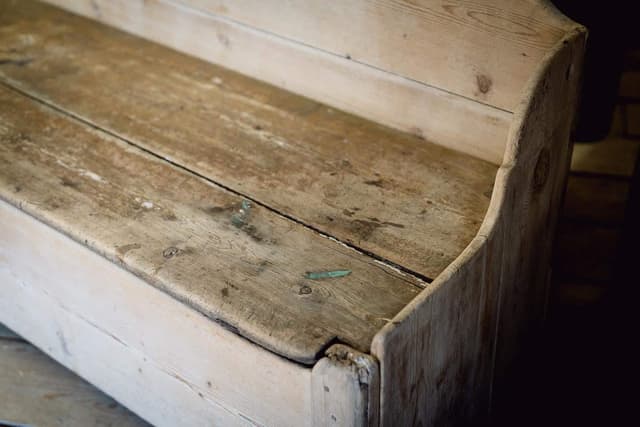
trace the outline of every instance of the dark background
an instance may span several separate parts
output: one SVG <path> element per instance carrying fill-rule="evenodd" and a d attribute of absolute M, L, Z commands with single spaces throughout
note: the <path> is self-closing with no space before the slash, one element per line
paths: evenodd
<path fill-rule="evenodd" d="M 496 393 L 492 423 L 496 425 L 567 425 L 596 426 L 640 425 L 636 409 L 638 395 L 638 312 L 640 279 L 637 272 L 639 263 L 640 180 L 637 166 L 640 143 L 640 25 L 637 11 L 640 2 L 605 2 L 564 0 L 554 2 L 565 14 L 589 29 L 582 92 L 574 138 L 574 152 L 564 205 L 555 242 L 551 293 L 546 324 L 542 333 L 523 354 L 502 390 Z"/>

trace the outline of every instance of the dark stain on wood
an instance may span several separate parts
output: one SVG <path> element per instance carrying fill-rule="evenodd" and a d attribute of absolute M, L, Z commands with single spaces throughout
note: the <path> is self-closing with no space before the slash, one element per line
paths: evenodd
<path fill-rule="evenodd" d="M 32 62 L 33 62 L 33 58 L 14 59 L 10 58 L 0 58 L 0 65 L 12 65 L 20 67 L 24 67 L 25 66 Z"/>
<path fill-rule="evenodd" d="M 478 89 L 480 93 L 485 94 L 489 92 L 492 86 L 492 80 L 489 76 L 482 74 L 477 74 L 476 77 L 476 81 Z"/>
<path fill-rule="evenodd" d="M 353 232 L 363 240 L 367 240 L 378 228 L 384 226 L 377 222 L 357 219 L 350 222 L 352 226 L 351 228 Z"/>
<path fill-rule="evenodd" d="M 161 214 L 162 219 L 166 220 L 167 221 L 176 221 L 177 219 L 176 215 L 172 212 L 170 211 L 166 211 Z"/>
<path fill-rule="evenodd" d="M 64 177 L 60 180 L 61 185 L 67 187 L 75 189 L 77 189 L 80 185 L 79 183 Z"/>
<path fill-rule="evenodd" d="M 233 205 L 228 205 L 230 206 L 212 206 L 204 208 L 203 207 L 203 211 L 211 215 L 218 215 L 218 214 L 231 212 L 237 209 L 237 206 Z"/>
<path fill-rule="evenodd" d="M 386 182 L 382 179 L 377 179 L 373 180 L 368 180 L 364 182 L 366 185 L 375 186 L 379 188 L 384 188 L 384 183 Z"/>
<path fill-rule="evenodd" d="M 549 174 L 550 162 L 550 156 L 549 151 L 546 147 L 543 148 L 538 156 L 533 175 L 533 182 L 532 187 L 534 193 L 538 193 L 544 188 L 547 178 Z"/>
<path fill-rule="evenodd" d="M 217 33 L 216 36 L 219 42 L 226 48 L 230 48 L 231 44 L 230 40 L 229 40 L 228 36 L 223 33 Z"/>
<path fill-rule="evenodd" d="M 368 219 L 373 222 L 375 222 L 381 225 L 382 226 L 389 226 L 399 228 L 404 228 L 406 227 L 402 224 L 397 223 L 388 221 L 381 221 L 377 218 L 373 217 L 369 217 Z"/>
<path fill-rule="evenodd" d="M 254 241 L 260 243 L 266 240 L 264 238 L 255 226 L 250 224 L 243 224 L 235 227 L 243 232 Z"/>

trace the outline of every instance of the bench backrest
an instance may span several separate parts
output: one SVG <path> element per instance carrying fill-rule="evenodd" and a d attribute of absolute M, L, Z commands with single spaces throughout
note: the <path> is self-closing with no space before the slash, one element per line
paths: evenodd
<path fill-rule="evenodd" d="M 524 86 L 546 53 L 577 25 L 561 14 L 546 0 L 351 0 L 347 1 L 307 0 L 48 0 L 54 4 L 328 104 L 496 163 L 501 163 L 512 113 L 521 100 Z"/>

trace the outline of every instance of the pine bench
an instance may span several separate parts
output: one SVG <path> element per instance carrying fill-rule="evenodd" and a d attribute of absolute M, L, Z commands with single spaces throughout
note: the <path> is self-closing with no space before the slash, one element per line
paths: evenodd
<path fill-rule="evenodd" d="M 352 1 L 348 2 L 253 0 L 52 0 L 47 2 L 0 0 L 0 320 L 56 359 L 155 425 L 180 425 L 446 425 L 486 416 L 498 380 L 531 330 L 544 316 L 551 244 L 571 150 L 569 139 L 586 32 L 545 2 L 496 0 Z"/>

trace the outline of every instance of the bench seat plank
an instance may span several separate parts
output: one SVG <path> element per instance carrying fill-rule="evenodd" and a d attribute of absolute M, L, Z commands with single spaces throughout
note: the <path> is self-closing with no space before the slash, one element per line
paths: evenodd
<path fill-rule="evenodd" d="M 253 205 L 241 225 L 233 220 L 243 203 L 240 197 L 125 143 L 42 105 L 5 87 L 0 89 L 0 197 L 74 238 L 242 335 L 284 356 L 309 364 L 335 338 L 366 351 L 375 332 L 417 294 L 423 284 L 412 276 L 395 271 L 356 251 L 320 235 L 263 207 Z M 323 281 L 305 280 L 305 272 L 345 269 L 353 271 L 349 276 Z"/>
<path fill-rule="evenodd" d="M 0 44 L 7 47 L 5 64 L 0 67 L 0 80 L 163 157 L 293 219 L 407 269 L 425 279 L 433 279 L 457 257 L 475 235 L 488 206 L 497 166 L 330 108 L 238 74 L 48 6 L 26 1 L 8 6 L 1 17 Z"/>

